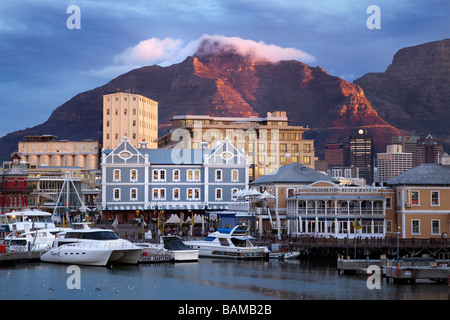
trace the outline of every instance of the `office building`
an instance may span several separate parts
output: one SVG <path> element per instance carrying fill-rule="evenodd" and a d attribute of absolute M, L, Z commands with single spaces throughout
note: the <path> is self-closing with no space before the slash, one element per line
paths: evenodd
<path fill-rule="evenodd" d="M 415 167 L 417 164 L 417 143 L 420 138 L 419 136 L 395 136 L 393 137 L 392 138 L 392 144 L 398 144 L 402 146 L 402 152 L 407 153 L 411 153 L 412 155 L 412 167 Z"/>
<path fill-rule="evenodd" d="M 379 153 L 377 156 L 378 182 L 384 182 L 391 178 L 412 168 L 412 153 L 406 153 L 402 152 L 402 146 L 397 144 L 398 145 L 387 145 L 387 153 Z"/>
<path fill-rule="evenodd" d="M 334 142 L 325 144 L 325 160 L 329 167 L 340 166 L 338 167 L 349 166 L 349 144 L 342 142 Z"/>
<path fill-rule="evenodd" d="M 350 167 L 357 167 L 359 170 L 360 178 L 364 178 L 369 186 L 373 183 L 374 179 L 374 147 L 373 136 L 367 133 L 367 129 L 360 129 L 357 134 L 350 136 L 349 144 L 350 152 Z"/>
<path fill-rule="evenodd" d="M 425 163 L 437 163 L 440 155 L 442 155 L 444 151 L 443 146 L 443 140 L 435 138 L 430 134 L 425 138 L 419 139 L 417 143 L 417 152 L 416 156 L 417 156 L 416 164 L 419 165 Z"/>

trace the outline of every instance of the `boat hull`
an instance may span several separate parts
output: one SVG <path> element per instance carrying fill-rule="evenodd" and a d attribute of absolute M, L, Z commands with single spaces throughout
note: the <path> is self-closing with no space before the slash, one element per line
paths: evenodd
<path fill-rule="evenodd" d="M 206 257 L 221 258 L 232 259 L 247 260 L 262 259 L 266 257 L 266 252 L 265 247 L 252 247 L 248 248 L 242 247 L 230 247 L 214 246 L 206 245 L 199 243 L 185 243 L 191 248 L 199 250 L 199 257 Z"/>
<path fill-rule="evenodd" d="M 198 261 L 199 255 L 199 251 L 197 250 L 175 250 L 173 251 L 168 251 L 169 256 L 171 260 L 175 262 L 179 262 L 184 261 L 182 262 L 193 261 Z"/>
<path fill-rule="evenodd" d="M 65 264 L 72 264 L 94 266 L 107 266 L 113 250 L 109 249 L 102 249 L 88 250 L 85 248 L 80 248 L 72 247 L 68 248 L 63 246 L 50 250 L 41 256 L 41 261 L 46 262 L 58 263 Z"/>

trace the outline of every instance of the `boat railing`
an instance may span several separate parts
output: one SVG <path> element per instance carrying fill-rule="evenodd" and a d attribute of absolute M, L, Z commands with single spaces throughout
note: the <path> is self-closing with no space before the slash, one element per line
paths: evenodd
<path fill-rule="evenodd" d="M 123 242 L 119 243 L 109 243 L 100 241 L 98 242 L 72 242 L 65 244 L 60 244 L 70 246 L 86 249 L 97 249 L 101 248 L 112 249 L 124 249 L 139 248 L 134 245 L 135 244 Z"/>

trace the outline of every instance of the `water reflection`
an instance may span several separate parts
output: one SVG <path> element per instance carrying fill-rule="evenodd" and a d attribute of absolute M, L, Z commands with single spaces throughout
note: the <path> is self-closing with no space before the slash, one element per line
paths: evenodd
<path fill-rule="evenodd" d="M 397 285 L 382 280 L 381 290 L 368 290 L 366 283 L 366 277 L 339 275 L 334 266 L 313 264 L 298 260 L 288 261 L 238 261 L 207 259 L 201 259 L 197 262 L 184 263 L 144 264 L 137 266 L 117 266 L 106 268 L 81 266 L 81 290 L 68 290 L 66 284 L 68 276 L 66 265 L 39 263 L 28 263 L 18 264 L 13 267 L 0 267 L 0 286 L 11 290 L 1 289 L 0 299 L 122 299 L 193 300 L 253 300 L 274 299 L 307 300 L 323 299 L 330 300 L 374 299 L 383 300 L 417 300 L 434 299 L 445 300 L 449 298 L 448 286 L 440 284 Z"/>

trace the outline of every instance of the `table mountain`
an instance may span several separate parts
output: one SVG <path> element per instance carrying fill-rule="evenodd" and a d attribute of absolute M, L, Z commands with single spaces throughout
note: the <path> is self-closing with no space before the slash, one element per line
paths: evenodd
<path fill-rule="evenodd" d="M 311 128 L 307 136 L 315 139 L 316 148 L 328 141 L 337 140 L 345 141 L 361 127 L 368 128 L 368 132 L 375 136 L 376 151 L 384 151 L 393 134 L 400 134 L 400 130 L 390 125 L 380 117 L 365 96 L 361 87 L 330 75 L 320 67 L 312 67 L 296 60 L 282 61 L 275 63 L 248 56 L 244 56 L 229 48 L 225 51 L 213 54 L 204 52 L 200 48 L 194 56 L 187 57 L 183 62 L 166 67 L 150 66 L 133 70 L 118 77 L 103 86 L 78 94 L 55 110 L 46 122 L 35 127 L 11 133 L 0 139 L 2 158 L 7 159 L 8 155 L 17 148 L 17 142 L 26 135 L 35 134 L 51 134 L 63 139 L 77 140 L 92 139 L 102 140 L 102 95 L 112 92 L 130 90 L 159 102 L 159 136 L 168 132 L 171 118 L 179 114 L 204 114 L 218 116 L 236 116 L 240 117 L 265 116 L 267 112 L 282 110 L 286 111 L 292 125 L 302 125 Z"/>
<path fill-rule="evenodd" d="M 449 141 L 450 137 L 449 125 L 450 117 L 449 109 L 450 105 L 450 38 L 401 49 L 395 54 L 392 62 L 384 73 L 369 73 L 353 82 L 362 87 L 366 96 L 380 115 L 391 124 L 397 127 L 423 135 L 430 133 L 434 136 L 439 136 Z"/>

